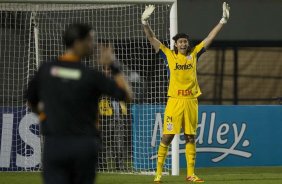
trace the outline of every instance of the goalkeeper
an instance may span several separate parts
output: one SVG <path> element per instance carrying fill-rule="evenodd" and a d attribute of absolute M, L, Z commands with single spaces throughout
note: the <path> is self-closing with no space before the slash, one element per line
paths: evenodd
<path fill-rule="evenodd" d="M 168 48 L 159 41 L 150 27 L 147 21 L 155 8 L 153 5 L 147 6 L 142 16 L 142 22 L 146 36 L 155 50 L 155 51 L 160 53 L 160 55 L 168 65 L 169 73 L 169 78 L 168 99 L 165 111 L 163 134 L 158 151 L 157 169 L 154 181 L 157 182 L 161 182 L 162 170 L 168 151 L 168 147 L 176 134 L 180 133 L 181 127 L 183 128 L 186 141 L 186 146 L 187 176 L 186 180 L 192 182 L 204 182 L 204 180 L 195 175 L 194 168 L 195 168 L 196 148 L 195 138 L 198 121 L 198 102 L 197 97 L 201 95 L 201 92 L 197 81 L 196 68 L 198 59 L 208 48 L 217 34 L 227 22 L 229 18 L 229 12 L 230 8 L 228 4 L 224 2 L 223 5 L 223 16 L 219 22 L 202 42 L 192 48 L 187 34 L 179 33 L 173 37 L 174 42 L 174 49 L 173 51 Z"/>

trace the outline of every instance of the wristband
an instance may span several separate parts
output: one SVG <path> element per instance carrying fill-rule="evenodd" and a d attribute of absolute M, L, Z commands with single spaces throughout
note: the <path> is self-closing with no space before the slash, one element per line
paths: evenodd
<path fill-rule="evenodd" d="M 112 64 L 109 65 L 109 66 L 111 70 L 113 75 L 117 75 L 117 74 L 121 73 L 121 71 L 117 65 L 117 64 L 112 63 Z"/>
<path fill-rule="evenodd" d="M 143 20 L 141 21 L 143 25 L 148 25 L 148 24 L 147 20 Z"/>
<path fill-rule="evenodd" d="M 223 17 L 222 18 L 220 21 L 221 24 L 226 24 L 227 23 L 227 19 Z"/>

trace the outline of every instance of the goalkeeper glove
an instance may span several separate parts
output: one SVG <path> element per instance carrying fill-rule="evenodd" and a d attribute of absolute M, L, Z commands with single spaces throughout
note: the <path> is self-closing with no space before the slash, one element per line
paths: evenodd
<path fill-rule="evenodd" d="M 141 18 L 142 23 L 143 25 L 147 25 L 148 24 L 147 21 L 151 15 L 154 11 L 155 7 L 154 5 L 148 5 L 150 6 L 146 6 Z"/>
<path fill-rule="evenodd" d="M 229 18 L 229 13 L 230 9 L 229 5 L 225 2 L 223 4 L 223 13 L 222 17 L 220 21 L 221 24 L 226 24 Z"/>

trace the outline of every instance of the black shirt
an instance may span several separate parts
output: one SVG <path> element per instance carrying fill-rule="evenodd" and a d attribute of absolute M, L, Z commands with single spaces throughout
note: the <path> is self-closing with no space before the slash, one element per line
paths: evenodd
<path fill-rule="evenodd" d="M 117 85 L 115 81 L 106 77 L 101 73 L 97 71 L 89 69 L 79 62 L 54 61 L 54 62 L 45 63 L 39 68 L 38 72 L 30 82 L 27 91 L 26 97 L 32 107 L 36 107 L 39 101 L 44 103 L 44 113 L 46 114 L 47 120 L 42 123 L 42 134 L 47 135 L 62 136 L 69 135 L 97 136 L 98 132 L 96 128 L 96 121 L 98 113 L 98 99 L 103 94 L 116 98 L 123 101 L 126 97 L 125 91 L 121 90 Z"/>

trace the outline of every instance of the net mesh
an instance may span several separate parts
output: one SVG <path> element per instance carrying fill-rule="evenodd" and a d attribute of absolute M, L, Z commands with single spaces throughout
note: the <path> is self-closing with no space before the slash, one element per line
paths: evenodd
<path fill-rule="evenodd" d="M 0 77 L 2 89 L 0 93 L 1 99 L 1 125 L 2 129 L 1 138 L 0 171 L 40 170 L 40 151 L 39 126 L 35 116 L 28 113 L 29 109 L 25 106 L 24 94 L 29 78 L 33 75 L 41 63 L 50 61 L 57 56 L 63 53 L 65 48 L 62 44 L 62 32 L 70 23 L 81 22 L 91 24 L 96 32 L 95 36 L 98 43 L 112 43 L 115 49 L 116 56 L 133 88 L 135 96 L 133 104 L 124 104 L 104 96 L 100 102 L 100 117 L 99 124 L 102 134 L 103 147 L 99 157 L 99 170 L 105 172 L 128 172 L 151 171 L 155 170 L 155 162 L 156 146 L 151 148 L 151 136 L 155 120 L 155 110 L 145 109 L 137 116 L 141 122 L 134 125 L 133 121 L 132 106 L 138 104 L 165 104 L 167 83 L 165 66 L 156 55 L 146 39 L 140 22 L 140 18 L 145 6 L 144 4 L 123 4 L 119 5 L 101 4 L 97 5 L 89 4 L 22 4 L 10 3 L 0 5 L 0 38 Z M 169 20 L 170 4 L 158 4 L 150 22 L 153 29 L 158 37 L 163 43 L 168 44 L 169 38 Z M 82 61 L 87 65 L 101 70 L 102 67 L 96 64 L 94 55 L 89 59 Z M 165 167 L 165 172 L 170 168 L 169 159 Z M 113 111 L 110 115 L 102 112 Z"/>

